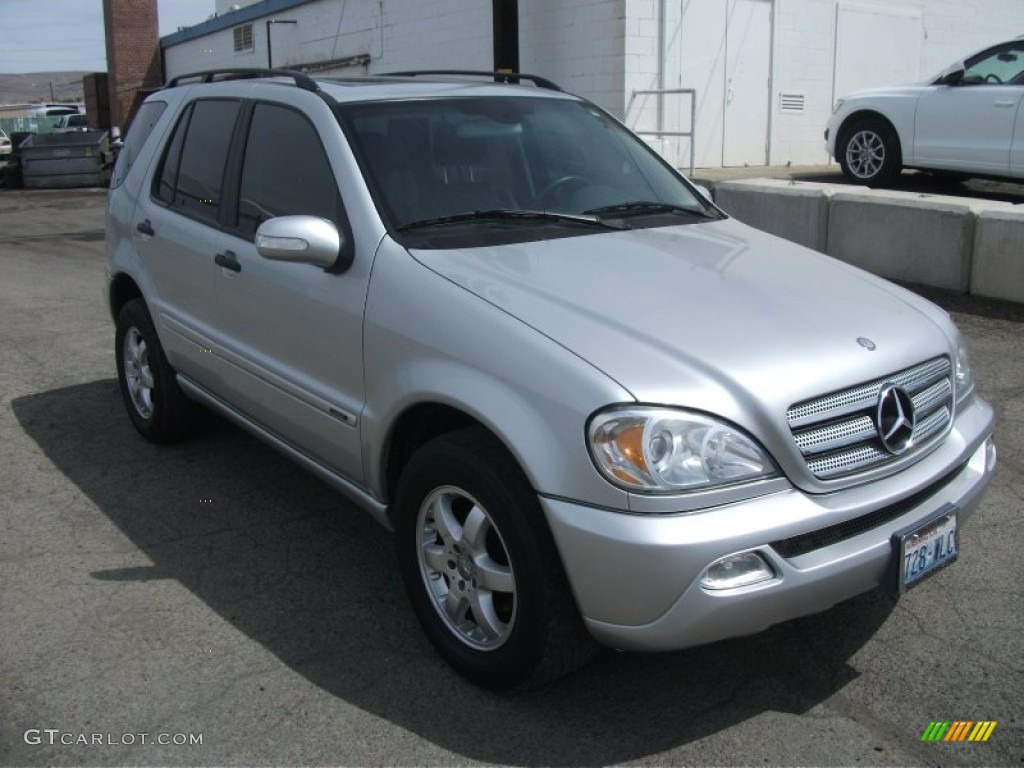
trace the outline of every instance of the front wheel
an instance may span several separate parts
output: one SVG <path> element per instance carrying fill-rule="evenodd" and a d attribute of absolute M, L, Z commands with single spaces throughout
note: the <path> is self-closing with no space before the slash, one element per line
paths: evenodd
<path fill-rule="evenodd" d="M 562 675 L 590 659 L 596 647 L 584 629 L 534 491 L 507 450 L 483 429 L 468 429 L 432 440 L 413 455 L 401 476 L 396 501 L 396 549 L 407 593 L 423 629 L 443 657 L 460 673 L 479 684 L 494 688 L 535 685 Z"/>
<path fill-rule="evenodd" d="M 878 119 L 868 119 L 857 122 L 844 131 L 840 143 L 838 157 L 842 171 L 851 180 L 857 183 L 881 185 L 890 181 L 900 173 L 902 161 L 898 138 L 888 124 Z"/>

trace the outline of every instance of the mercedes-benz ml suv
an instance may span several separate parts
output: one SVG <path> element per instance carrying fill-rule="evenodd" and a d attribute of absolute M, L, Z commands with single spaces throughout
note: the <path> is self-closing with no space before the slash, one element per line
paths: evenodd
<path fill-rule="evenodd" d="M 672 650 L 757 631 L 881 586 L 899 593 L 956 560 L 962 531 L 994 469 L 993 412 L 976 392 L 966 349 L 947 313 L 892 283 L 733 221 L 607 112 L 540 79 L 516 75 L 512 84 L 435 73 L 321 81 L 282 71 L 181 77 L 147 99 L 135 119 L 115 167 L 107 218 L 109 296 L 120 385 L 129 416 L 143 437 L 160 443 L 195 433 L 208 409 L 228 417 L 340 489 L 395 533 L 398 560 L 411 603 L 428 636 L 446 659 L 469 678 L 497 688 L 549 679 L 582 663 L 598 642 L 619 649 Z"/>

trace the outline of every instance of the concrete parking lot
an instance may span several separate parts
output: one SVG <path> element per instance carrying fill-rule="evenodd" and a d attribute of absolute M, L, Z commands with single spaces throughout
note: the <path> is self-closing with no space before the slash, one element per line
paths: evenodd
<path fill-rule="evenodd" d="M 669 765 L 1024 765 L 1024 307 L 941 296 L 971 344 L 980 389 L 998 408 L 999 471 L 981 508 L 962 532 L 960 562 L 895 602 L 880 591 L 750 637 L 665 656 L 605 653 L 581 673 L 539 690 L 502 695 L 481 691 L 452 673 L 432 652 L 405 601 L 387 533 L 314 478 L 237 429 L 221 423 L 196 441 L 169 447 L 150 446 L 135 434 L 122 408 L 115 380 L 113 327 L 103 302 L 103 190 L 55 192 L 0 190 L 0 763 L 7 765 L 600 765 L 618 763 Z M 997 721 L 985 743 L 926 743 L 921 734 L 933 720 Z"/>

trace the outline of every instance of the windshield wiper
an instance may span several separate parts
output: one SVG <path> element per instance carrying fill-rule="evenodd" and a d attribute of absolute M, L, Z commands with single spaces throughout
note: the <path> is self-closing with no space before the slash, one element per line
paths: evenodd
<path fill-rule="evenodd" d="M 574 214 L 549 211 L 539 211 L 512 209 L 489 209 L 455 214 L 412 222 L 398 227 L 398 231 L 403 232 L 416 229 L 463 222 L 487 220 L 561 221 L 606 229 L 620 230 L 629 229 L 628 225 L 608 222 L 592 215 Z"/>
<path fill-rule="evenodd" d="M 601 216 L 603 215 L 616 214 L 620 216 L 633 216 L 667 214 L 682 214 L 710 219 L 718 219 L 722 217 L 713 209 L 695 208 L 668 203 L 652 201 L 633 201 L 594 208 L 584 211 L 584 214 Z"/>

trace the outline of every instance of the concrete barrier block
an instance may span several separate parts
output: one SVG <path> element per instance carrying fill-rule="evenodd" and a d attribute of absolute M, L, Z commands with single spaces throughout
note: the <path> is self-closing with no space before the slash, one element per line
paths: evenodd
<path fill-rule="evenodd" d="M 866 190 L 855 192 L 837 192 L 829 197 L 828 254 L 884 277 L 964 292 L 969 290 L 976 212 L 979 207 L 975 202 L 917 194 L 879 190 Z"/>
<path fill-rule="evenodd" d="M 721 208 L 741 222 L 821 252 L 826 251 L 827 243 L 829 208 L 828 199 L 833 190 L 844 189 L 839 185 L 820 184 L 779 179 L 751 179 L 720 182 L 714 185 L 714 200 Z"/>
<path fill-rule="evenodd" d="M 975 228 L 974 251 L 970 290 L 972 294 L 1024 303 L 1024 212 L 1013 208 L 995 208 L 978 212 Z"/>

